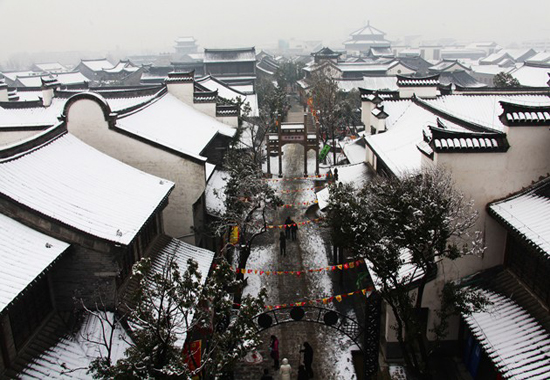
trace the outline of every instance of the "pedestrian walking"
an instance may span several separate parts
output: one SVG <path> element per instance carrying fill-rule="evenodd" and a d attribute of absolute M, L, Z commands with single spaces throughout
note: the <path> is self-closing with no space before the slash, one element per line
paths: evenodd
<path fill-rule="evenodd" d="M 291 231 L 292 241 L 296 241 L 297 235 L 298 226 L 297 223 L 292 220 L 291 221 Z"/>
<path fill-rule="evenodd" d="M 282 364 L 280 368 L 280 380 L 290 380 L 291 371 L 291 367 L 289 363 L 288 365 L 288 360 L 289 359 L 285 358 L 282 360 Z"/>
<path fill-rule="evenodd" d="M 280 253 L 282 256 L 286 256 L 286 236 L 284 232 L 282 230 L 280 233 L 279 239 Z"/>
<path fill-rule="evenodd" d="M 304 353 L 304 363 L 307 374 L 309 378 L 313 378 L 312 364 L 313 358 L 313 350 L 311 346 L 308 342 L 304 342 L 303 346 L 304 348 L 299 351 Z"/>
<path fill-rule="evenodd" d="M 265 367 L 263 375 L 260 380 L 273 380 L 273 378 L 270 374 L 269 376 L 269 370 L 266 368 Z"/>
<path fill-rule="evenodd" d="M 307 374 L 307 373 L 306 369 L 304 365 L 299 365 L 298 372 L 298 380 L 308 380 L 309 378 Z"/>
<path fill-rule="evenodd" d="M 271 335 L 271 340 L 269 349 L 271 358 L 274 360 L 274 369 L 277 370 L 279 369 L 279 342 L 278 338 L 274 335 Z"/>
<path fill-rule="evenodd" d="M 285 230 L 286 238 L 289 239 L 290 239 L 291 235 L 291 227 L 292 221 L 290 217 L 290 216 L 286 218 L 285 223 Z"/>

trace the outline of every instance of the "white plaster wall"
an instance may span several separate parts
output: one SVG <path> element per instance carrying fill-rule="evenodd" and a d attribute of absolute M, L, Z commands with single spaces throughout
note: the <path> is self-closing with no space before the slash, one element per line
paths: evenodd
<path fill-rule="evenodd" d="M 175 83 L 166 83 L 167 88 L 168 92 L 186 104 L 194 107 L 194 82 L 177 82 Z"/>
<path fill-rule="evenodd" d="M 237 128 L 238 126 L 238 117 L 236 116 L 216 116 L 216 119 L 221 122 L 234 128 Z"/>
<path fill-rule="evenodd" d="M 169 198 L 169 203 L 164 212 L 164 225 L 166 233 L 171 236 L 181 238 L 188 243 L 195 244 L 191 229 L 193 222 L 192 204 L 201 196 L 205 188 L 205 169 L 203 163 L 197 163 L 139 141 L 115 131 L 109 129 L 100 106 L 94 101 L 86 99 L 81 99 L 72 104 L 68 112 L 68 120 L 67 124 L 69 132 L 95 148 L 127 164 L 143 171 L 172 181 L 176 184 Z"/>
<path fill-rule="evenodd" d="M 406 75 L 415 73 L 415 71 L 408 68 L 401 64 L 398 64 L 393 67 L 387 70 L 386 75 L 390 76 L 401 75 Z"/>
<path fill-rule="evenodd" d="M 432 87 L 399 87 L 399 94 L 401 98 L 412 98 L 415 93 L 417 97 L 424 98 L 433 98 L 437 97 L 440 93 L 436 86 Z"/>
<path fill-rule="evenodd" d="M 362 104 L 361 122 L 365 125 L 365 132 L 366 134 L 370 134 L 370 128 L 372 124 L 371 119 L 375 117 L 371 113 L 374 108 L 375 108 L 375 104 L 369 101 L 363 101 Z"/>
<path fill-rule="evenodd" d="M 8 88 L 6 87 L 2 89 L 0 89 L 0 101 L 4 101 L 5 102 L 9 101 Z"/>
<path fill-rule="evenodd" d="M 192 106 L 197 110 L 211 117 L 216 118 L 216 103 L 193 103 Z"/>
<path fill-rule="evenodd" d="M 540 176 L 546 176 L 550 171 L 550 131 L 545 127 L 514 127 L 508 129 L 508 140 L 511 146 L 507 153 L 458 153 L 436 154 L 434 160 L 437 166 L 450 170 L 457 189 L 464 193 L 465 197 L 474 201 L 474 207 L 480 215 L 475 228 L 482 231 L 484 244 L 487 248 L 482 257 L 464 257 L 452 262 L 446 259 L 439 264 L 438 277 L 426 286 L 422 305 L 430 309 L 428 329 L 436 319 L 434 310 L 439 308 L 439 294 L 445 282 L 463 277 L 498 265 L 503 264 L 506 238 L 506 230 L 486 212 L 487 204 L 516 192 L 538 180 Z M 448 339 L 456 338 L 458 325 L 458 320 L 451 327 Z"/>
<path fill-rule="evenodd" d="M 373 115 L 372 118 L 371 122 L 374 128 L 376 129 L 377 133 L 379 133 L 385 131 L 385 119 L 379 118 Z"/>

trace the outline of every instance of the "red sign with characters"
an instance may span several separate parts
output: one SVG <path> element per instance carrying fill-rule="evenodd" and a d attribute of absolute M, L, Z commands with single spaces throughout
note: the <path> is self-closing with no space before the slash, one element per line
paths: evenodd
<path fill-rule="evenodd" d="M 201 340 L 197 340 L 190 343 L 185 343 L 182 354 L 187 365 L 190 371 L 193 371 L 200 367 L 201 361 Z"/>

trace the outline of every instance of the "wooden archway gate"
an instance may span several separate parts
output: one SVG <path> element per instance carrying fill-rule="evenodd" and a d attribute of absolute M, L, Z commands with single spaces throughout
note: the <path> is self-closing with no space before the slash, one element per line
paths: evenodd
<path fill-rule="evenodd" d="M 282 147 L 287 144 L 296 143 L 304 146 L 304 176 L 308 176 L 307 163 L 307 152 L 311 149 L 315 150 L 316 158 L 316 164 L 315 175 L 319 175 L 319 142 L 318 127 L 311 116 L 307 112 L 304 116 L 304 123 L 281 123 L 277 122 L 277 133 L 270 133 L 266 134 L 267 142 L 266 141 L 268 161 L 267 162 L 267 168 L 268 174 L 271 174 L 271 167 L 270 158 L 272 152 L 277 152 L 278 156 L 278 161 L 279 171 L 278 176 L 282 178 Z"/>

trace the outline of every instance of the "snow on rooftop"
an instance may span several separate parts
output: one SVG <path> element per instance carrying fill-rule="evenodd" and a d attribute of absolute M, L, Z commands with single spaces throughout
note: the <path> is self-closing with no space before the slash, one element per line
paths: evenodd
<path fill-rule="evenodd" d="M 123 115 L 117 119 L 117 127 L 130 133 L 205 162 L 205 157 L 201 156 L 202 152 L 214 137 L 219 133 L 230 137 L 234 136 L 236 130 L 228 126 L 182 102 L 168 92 L 137 111 L 127 115 Z"/>
<path fill-rule="evenodd" d="M 506 127 L 499 118 L 503 111 L 499 101 L 523 104 L 546 106 L 550 106 L 550 98 L 545 95 L 485 95 L 481 96 L 471 95 L 448 95 L 425 101 L 433 107 L 456 116 L 464 120 L 476 123 L 488 128 L 500 131 L 505 131 Z"/>
<path fill-rule="evenodd" d="M 392 172 L 399 175 L 409 172 L 417 171 L 421 169 L 421 163 L 422 153 L 417 149 L 416 144 L 422 140 L 422 129 L 429 124 L 436 125 L 436 118 L 433 114 L 409 101 L 384 102 L 385 109 L 389 116 L 386 120 L 387 131 L 379 134 L 364 136 L 367 143 Z"/>
<path fill-rule="evenodd" d="M 34 230 L 0 213 L 0 260 L 1 264 L 0 269 L 0 313 L 29 285 L 57 259 L 70 245 Z"/>
<path fill-rule="evenodd" d="M 3 127 L 19 127 L 42 126 L 52 126 L 59 123 L 58 116 L 60 116 L 62 112 L 66 99 L 53 98 L 51 106 L 47 107 L 40 106 L 36 107 L 20 108 L 4 108 L 0 107 L 0 129 Z"/>
<path fill-rule="evenodd" d="M 59 73 L 52 74 L 52 77 L 56 79 L 61 85 L 66 85 L 83 84 L 91 81 L 80 72 L 71 72 L 65 73 L 61 72 Z M 42 87 L 42 77 L 47 78 L 45 77 L 52 78 L 44 75 L 40 76 L 33 75 L 31 76 L 18 76 L 17 79 L 23 86 L 28 87 Z"/>
<path fill-rule="evenodd" d="M 38 76 L 38 77 L 45 74 L 43 73 L 39 73 L 32 71 L 19 71 L 15 72 L 2 72 L 1 74 L 6 78 L 14 82 L 17 78 L 19 76 L 25 77 L 28 76 Z"/>
<path fill-rule="evenodd" d="M 360 80 L 340 80 L 337 82 L 340 90 L 346 91 L 350 91 L 353 89 L 357 90 L 358 88 L 362 88 L 372 90 L 390 90 L 394 91 L 398 89 L 396 76 L 367 76 Z"/>
<path fill-rule="evenodd" d="M 105 69 L 110 69 L 114 67 L 115 66 L 106 59 L 100 59 L 98 60 L 82 60 L 81 63 L 88 67 L 90 70 L 95 71 L 101 71 Z"/>
<path fill-rule="evenodd" d="M 491 75 L 495 75 L 501 72 L 509 72 L 512 68 L 501 67 L 497 65 L 472 65 L 471 68 L 474 73 L 487 74 Z"/>
<path fill-rule="evenodd" d="M 35 107 L 9 108 L 4 108 L 0 107 L 0 129 L 3 127 L 18 127 L 41 126 L 53 126 L 59 122 L 59 117 L 62 113 L 67 99 L 63 98 L 54 98 L 51 105 L 48 107 L 39 106 Z M 125 93 L 121 93 L 119 97 L 105 99 L 113 112 L 118 112 L 124 109 L 149 102 L 157 95 L 152 95 L 133 97 L 125 97 Z M 38 100 L 38 97 L 42 97 L 42 91 L 35 91 L 29 92 L 19 91 L 18 95 L 24 99 L 20 100 Z M 74 94 L 82 92 L 91 92 L 77 90 Z"/>
<path fill-rule="evenodd" d="M 412 253 L 407 249 L 403 249 L 400 254 L 401 266 L 399 266 L 397 274 L 397 282 L 400 284 L 408 285 L 421 278 L 424 274 L 423 269 L 412 263 Z M 365 260 L 375 288 L 378 290 L 388 286 L 393 289 L 394 284 L 384 284 L 383 280 L 377 274 L 373 265 L 369 260 Z"/>
<path fill-rule="evenodd" d="M 372 174 L 368 167 L 365 163 L 362 162 L 357 164 L 343 165 L 335 166 L 330 169 L 333 174 L 337 168 L 338 170 L 338 183 L 351 184 L 355 189 L 359 189 L 372 178 Z M 322 210 L 328 206 L 330 195 L 328 188 L 324 188 L 316 193 L 319 207 Z"/>
<path fill-rule="evenodd" d="M 548 87 L 549 75 L 550 71 L 550 67 L 537 67 L 526 65 L 524 65 L 510 72 L 511 75 L 519 81 L 521 85 L 531 87 Z"/>
<path fill-rule="evenodd" d="M 246 94 L 242 92 L 239 88 L 235 88 L 235 86 L 230 86 L 217 80 L 213 79 L 209 76 L 202 79 L 197 80 L 198 84 L 199 83 L 211 91 L 218 91 L 218 96 L 219 96 L 227 100 L 232 100 L 236 101 L 238 97 L 245 102 L 248 102 L 252 110 L 249 116 L 254 117 L 258 117 L 259 115 L 258 99 L 256 94 Z"/>
<path fill-rule="evenodd" d="M 350 143 L 343 145 L 343 149 L 344 153 L 350 164 L 356 164 L 361 163 L 366 161 L 366 155 L 367 157 L 366 149 L 363 138 L 358 138 L 350 142 Z"/>
<path fill-rule="evenodd" d="M 225 188 L 228 176 L 227 172 L 220 170 L 215 170 L 210 177 L 206 186 L 205 192 L 206 204 L 206 208 L 208 213 L 212 215 L 220 215 L 225 213 Z"/>
<path fill-rule="evenodd" d="M 550 379 L 550 336 L 538 322 L 526 311 L 509 298 L 487 290 L 476 289 L 471 291 L 478 291 L 486 297 L 491 303 L 485 311 L 472 313 L 471 315 L 463 315 L 464 319 L 475 337 L 480 343 L 499 372 L 505 379 Z"/>
<path fill-rule="evenodd" d="M 45 72 L 50 72 L 67 71 L 67 67 L 66 67 L 61 64 L 57 62 L 54 62 L 50 63 L 40 63 L 34 65 Z"/>
<path fill-rule="evenodd" d="M 193 259 L 198 265 L 198 271 L 201 275 L 200 282 L 204 286 L 214 259 L 215 253 L 209 250 L 191 245 L 175 238 L 171 238 L 155 257 L 152 261 L 150 275 L 155 274 L 161 274 L 166 273 L 166 269 L 170 262 L 175 262 L 178 266 L 180 273 L 186 272 L 188 266 L 188 260 Z M 176 336 L 176 344 L 182 347 L 186 339 L 188 326 L 191 326 L 194 313 L 194 309 L 189 309 L 186 317 L 187 321 L 187 325 L 174 326 L 174 332 Z M 164 301 L 159 298 L 151 300 L 154 304 L 159 305 Z M 139 328 L 139 321 L 132 321 L 130 325 L 134 328 Z"/>
<path fill-rule="evenodd" d="M 122 244 L 129 244 L 149 218 L 169 194 L 174 185 L 172 182 L 145 173 L 112 158 L 87 145 L 72 135 L 67 133 L 38 148 L 0 162 L 0 194 L 47 217 L 97 237 Z"/>
<path fill-rule="evenodd" d="M 525 237 L 531 243 L 550 256 L 550 224 L 548 221 L 550 217 L 550 198 L 542 194 L 538 194 L 535 190 L 498 202 L 490 204 L 490 210 L 496 214 L 515 230 Z"/>
<path fill-rule="evenodd" d="M 33 357 L 22 371 L 18 374 L 18 378 L 25 379 L 90 379 L 91 375 L 87 373 L 88 368 L 93 360 L 100 356 L 106 354 L 106 348 L 93 342 L 101 342 L 103 332 L 110 334 L 112 328 L 105 322 L 113 320 L 114 316 L 113 312 L 102 312 L 106 321 L 102 320 L 96 316 L 87 314 L 78 332 L 64 336 L 54 345 L 37 357 Z M 124 357 L 124 352 L 129 346 L 130 338 L 118 323 L 116 325 L 112 345 L 111 359 L 115 362 Z"/>

